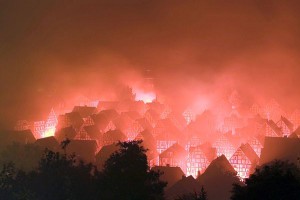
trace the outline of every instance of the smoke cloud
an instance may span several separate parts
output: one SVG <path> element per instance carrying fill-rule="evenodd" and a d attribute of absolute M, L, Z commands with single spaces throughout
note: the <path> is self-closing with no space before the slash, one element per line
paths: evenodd
<path fill-rule="evenodd" d="M 223 98 L 235 88 L 242 94 L 244 103 L 260 102 L 273 97 L 289 109 L 299 106 L 300 94 L 298 90 L 300 69 L 299 64 L 300 36 L 300 4 L 298 0 L 276 1 L 263 0 L 227 1 L 194 1 L 106 0 L 65 1 L 55 0 L 27 0 L 0 0 L 0 87 L 1 91 L 0 106 L 0 127 L 6 127 L 15 120 L 44 112 L 46 107 L 59 99 L 70 99 L 78 95 L 110 97 L 115 89 L 124 84 L 135 84 L 142 81 L 144 71 L 150 69 L 154 75 L 155 87 L 158 92 L 158 97 L 181 110 L 190 105 L 212 106 L 219 98 Z"/>

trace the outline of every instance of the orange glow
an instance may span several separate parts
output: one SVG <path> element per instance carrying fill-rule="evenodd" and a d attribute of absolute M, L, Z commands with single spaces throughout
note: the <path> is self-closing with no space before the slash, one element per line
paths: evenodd
<path fill-rule="evenodd" d="M 153 92 L 149 91 L 147 92 L 142 90 L 136 89 L 135 91 L 134 89 L 135 95 L 135 100 L 138 101 L 143 101 L 145 103 L 149 103 L 153 102 L 156 98 L 156 94 Z"/>
<path fill-rule="evenodd" d="M 50 137 L 55 135 L 56 128 L 54 127 L 52 127 L 46 130 L 45 131 L 43 137 Z"/>

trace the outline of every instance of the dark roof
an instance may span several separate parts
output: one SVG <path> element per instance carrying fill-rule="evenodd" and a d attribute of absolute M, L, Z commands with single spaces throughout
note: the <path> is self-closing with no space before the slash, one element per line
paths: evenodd
<path fill-rule="evenodd" d="M 240 147 L 240 148 L 247 157 L 251 162 L 252 163 L 258 162 L 259 158 L 251 146 L 247 143 L 246 144 L 242 144 Z"/>
<path fill-rule="evenodd" d="M 148 108 L 149 109 L 155 111 L 158 115 L 162 113 L 165 108 L 165 105 L 162 104 L 157 101 L 153 101 L 151 102 L 146 104 L 146 105 Z"/>
<path fill-rule="evenodd" d="M 59 142 L 60 141 L 61 141 L 67 138 L 69 139 L 73 139 L 76 135 L 77 134 L 73 127 L 71 126 L 67 127 L 61 129 L 56 132 L 55 131 L 55 136 Z"/>
<path fill-rule="evenodd" d="M 99 169 L 102 169 L 106 161 L 112 154 L 118 150 L 119 150 L 119 146 L 116 144 L 110 144 L 112 145 L 107 145 L 103 146 L 100 150 L 96 155 L 96 162 L 98 168 L 99 166 Z"/>
<path fill-rule="evenodd" d="M 214 148 L 210 145 L 212 144 L 206 143 L 200 145 L 197 147 L 201 149 L 201 150 L 205 155 L 209 162 L 210 162 L 216 158 L 217 156 L 216 148 Z"/>
<path fill-rule="evenodd" d="M 60 147 L 59 143 L 54 136 L 50 136 L 50 137 L 43 138 L 36 140 L 35 144 L 43 148 L 45 148 L 49 149 L 53 151 L 55 151 L 59 150 L 59 145 Z"/>
<path fill-rule="evenodd" d="M 279 136 L 282 136 L 282 132 L 280 128 L 277 126 L 273 120 L 266 120 L 266 124 L 271 127 L 274 132 Z"/>
<path fill-rule="evenodd" d="M 149 131 L 153 129 L 153 128 L 146 118 L 142 118 L 135 120 L 144 128 L 142 129 L 148 130 L 149 130 Z"/>
<path fill-rule="evenodd" d="M 116 142 L 120 141 L 124 141 L 126 138 L 126 137 L 120 130 L 111 130 L 103 134 L 103 141 L 112 141 L 112 140 Z"/>
<path fill-rule="evenodd" d="M 164 151 L 158 156 L 161 157 L 171 157 L 169 156 L 179 157 L 186 156 L 187 154 L 187 153 L 184 148 L 177 143 L 174 144 L 170 147 Z"/>
<path fill-rule="evenodd" d="M 1 143 L 5 141 L 8 144 L 14 142 L 20 143 L 23 144 L 30 143 L 34 143 L 36 140 L 31 131 L 32 130 L 13 131 L 15 130 L 8 130 L 4 131 L 1 131 L 0 136 Z"/>
<path fill-rule="evenodd" d="M 84 128 L 90 138 L 94 140 L 99 140 L 101 138 L 101 134 L 97 127 L 98 126 L 92 125 L 88 126 L 85 126 Z"/>
<path fill-rule="evenodd" d="M 170 119 L 162 119 L 158 121 L 155 128 L 153 129 L 163 130 L 164 130 L 165 134 L 163 133 L 159 134 L 157 137 L 157 139 L 164 140 L 180 140 L 182 136 L 182 133 L 180 131 L 173 123 Z M 152 130 L 154 131 L 156 130 Z"/>
<path fill-rule="evenodd" d="M 151 115 L 154 120 L 159 120 L 160 116 L 154 109 L 149 109 L 144 113 L 150 115 Z"/>
<path fill-rule="evenodd" d="M 65 116 L 69 119 L 71 123 L 74 127 L 75 128 L 80 128 L 84 122 L 82 118 L 78 112 L 72 112 L 70 113 L 66 113 Z"/>
<path fill-rule="evenodd" d="M 111 120 L 109 120 L 109 118 L 103 113 L 98 113 L 100 114 L 95 114 L 90 117 L 93 119 L 94 123 L 98 128 L 99 130 L 103 131 L 108 125 Z"/>
<path fill-rule="evenodd" d="M 294 126 L 293 123 L 292 123 L 286 118 L 282 116 L 281 115 L 281 120 L 284 122 L 291 132 L 294 130 Z"/>
<path fill-rule="evenodd" d="M 154 137 L 153 136 L 150 131 L 146 130 L 144 131 L 143 131 L 136 136 L 135 140 L 143 140 L 143 145 L 146 149 L 147 148 L 154 150 L 156 147 L 156 141 Z"/>
<path fill-rule="evenodd" d="M 166 189 L 170 188 L 172 186 L 184 176 L 184 173 L 180 167 L 161 166 L 156 166 L 151 169 L 152 170 L 157 172 L 161 172 L 164 173 L 160 176 L 160 180 L 168 183 L 166 187 Z"/>
<path fill-rule="evenodd" d="M 102 114 L 110 120 L 113 120 L 119 117 L 119 115 L 117 111 L 113 109 L 109 109 L 107 110 L 103 110 L 98 113 L 98 114 Z"/>
<path fill-rule="evenodd" d="M 232 166 L 224 155 L 217 157 L 216 159 L 212 161 L 205 171 L 201 176 L 205 177 L 206 176 L 211 175 L 209 174 L 214 174 L 216 170 L 220 171 L 224 173 L 229 173 L 236 174 L 236 172 Z"/>
<path fill-rule="evenodd" d="M 233 182 L 234 183 L 239 183 L 239 178 L 235 175 L 237 174 L 236 172 L 224 155 L 222 155 L 211 162 L 211 163 L 208 167 L 203 174 L 200 175 L 197 179 L 202 187 L 202 185 L 203 185 L 209 196 L 209 199 L 214 200 L 226 200 L 230 199 L 232 187 Z"/>
<path fill-rule="evenodd" d="M 167 200 L 173 200 L 184 194 L 194 193 L 195 192 L 199 193 L 201 189 L 202 185 L 195 179 L 191 176 L 187 177 L 182 177 L 182 179 L 177 182 L 171 187 L 166 191 L 166 194 Z"/>
<path fill-rule="evenodd" d="M 75 106 L 72 111 L 73 112 L 78 112 L 82 118 L 85 118 L 91 115 L 96 113 L 97 112 L 97 108 L 96 107 L 80 106 Z"/>
<path fill-rule="evenodd" d="M 119 102 L 115 101 L 99 101 L 97 108 L 99 111 L 110 109 L 116 109 Z"/>
<path fill-rule="evenodd" d="M 97 148 L 97 142 L 94 140 L 71 140 L 71 141 L 67 147 L 67 153 L 75 153 L 75 154 L 78 158 L 88 162 L 93 162 L 95 159 L 95 155 Z"/>
<path fill-rule="evenodd" d="M 185 126 L 186 127 L 187 124 L 185 119 L 181 113 L 175 112 L 174 111 L 170 113 L 167 118 L 169 118 L 173 123 L 176 127 L 182 130 Z"/>
<path fill-rule="evenodd" d="M 300 127 L 298 127 L 293 133 L 289 135 L 289 138 L 299 138 L 300 134 Z"/>
<path fill-rule="evenodd" d="M 121 115 L 126 115 L 132 119 L 132 120 L 136 120 L 142 117 L 141 116 L 137 111 L 129 111 L 127 112 L 122 112 Z"/>
<path fill-rule="evenodd" d="M 113 121 L 117 128 L 124 131 L 125 130 L 131 126 L 134 121 L 134 119 L 133 119 L 127 115 L 125 114 L 121 114 L 118 118 Z"/>
<path fill-rule="evenodd" d="M 266 137 L 265 140 L 264 147 L 262 150 L 259 164 L 262 165 L 270 162 L 274 160 L 274 159 L 283 160 L 288 160 L 291 162 L 297 163 L 298 161 L 297 160 L 299 156 L 300 152 L 300 139 L 298 138 L 277 137 Z"/>

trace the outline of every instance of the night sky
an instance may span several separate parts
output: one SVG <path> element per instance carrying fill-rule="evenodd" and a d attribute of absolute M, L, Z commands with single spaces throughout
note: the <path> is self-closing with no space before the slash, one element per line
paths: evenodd
<path fill-rule="evenodd" d="M 155 74 L 158 91 L 179 107 L 183 107 L 202 95 L 209 99 L 216 97 L 225 90 L 236 88 L 253 100 L 274 97 L 282 104 L 293 108 L 299 106 L 300 98 L 300 56 L 300 1 L 242 0 L 231 1 L 177 0 L 163 1 L 131 0 L 20 0 L 0 0 L 0 89 L 1 93 L 0 104 L 0 129 L 9 125 L 13 120 L 41 112 L 45 107 L 60 98 L 67 99 L 77 94 L 92 95 L 104 94 L 121 84 L 141 79 L 144 71 L 149 68 Z"/>

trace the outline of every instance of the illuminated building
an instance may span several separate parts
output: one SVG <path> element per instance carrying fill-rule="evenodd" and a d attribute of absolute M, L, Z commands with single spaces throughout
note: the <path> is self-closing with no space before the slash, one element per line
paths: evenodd
<path fill-rule="evenodd" d="M 186 168 L 186 166 L 187 153 L 184 148 L 177 143 L 176 143 L 164 151 L 159 155 L 159 165 L 161 166 L 180 167 L 184 172 Z"/>
<path fill-rule="evenodd" d="M 270 137 L 282 137 L 282 133 L 281 129 L 277 126 L 273 120 L 266 120 L 264 128 L 265 128 L 265 136 Z"/>
<path fill-rule="evenodd" d="M 126 136 L 119 130 L 111 130 L 109 131 L 105 133 L 104 132 L 102 138 L 102 142 L 101 146 L 109 145 L 111 144 L 118 143 L 120 141 L 124 141 L 126 140 Z"/>
<path fill-rule="evenodd" d="M 228 159 L 230 159 L 232 155 L 233 155 L 236 150 L 236 149 L 229 140 L 224 134 L 221 134 L 217 139 L 212 145 L 212 147 L 216 148 L 217 156 L 226 155 L 224 156 Z"/>
<path fill-rule="evenodd" d="M 198 174 L 203 173 L 204 171 L 208 166 L 210 162 L 209 161 L 206 156 L 202 150 L 201 146 L 196 146 L 198 147 L 191 147 L 189 150 L 187 161 L 187 165 L 186 172 L 187 176 L 188 176 L 192 175 L 194 178 L 197 178 Z"/>
<path fill-rule="evenodd" d="M 286 118 L 282 116 L 281 117 L 280 119 L 276 124 L 280 129 L 284 137 L 285 136 L 289 136 L 294 130 L 294 125 Z"/>
<path fill-rule="evenodd" d="M 259 159 L 258 157 L 252 148 L 247 142 L 246 144 L 242 144 L 236 151 L 229 160 L 230 163 L 237 172 L 237 175 L 243 179 L 249 177 L 251 170 L 254 170 Z"/>

